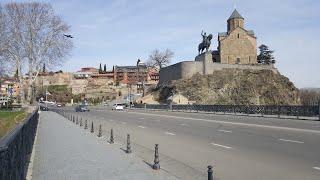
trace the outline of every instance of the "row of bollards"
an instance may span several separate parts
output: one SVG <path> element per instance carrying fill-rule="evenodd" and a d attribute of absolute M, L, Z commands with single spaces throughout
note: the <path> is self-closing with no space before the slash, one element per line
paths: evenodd
<path fill-rule="evenodd" d="M 157 170 L 161 169 L 160 168 L 159 149 L 159 144 L 155 144 L 154 153 L 154 164 L 152 165 L 152 169 Z M 68 116 L 65 113 L 64 115 L 65 117 L 74 123 L 78 125 L 83 126 L 82 118 L 78 119 L 78 117 L 74 118 L 76 117 L 72 115 Z M 131 143 L 130 138 L 130 134 L 127 134 L 127 144 L 125 152 L 129 154 L 132 153 Z M 213 168 L 210 164 L 207 168 L 209 169 L 207 170 L 208 176 L 208 180 L 214 180 L 214 177 Z M 114 139 L 113 128 L 111 128 L 110 135 L 109 143 L 112 144 L 114 143 Z M 97 137 L 102 137 L 102 126 L 100 123 L 98 132 Z M 86 119 L 84 122 L 84 129 L 88 129 L 88 122 Z M 94 125 L 92 121 L 90 132 L 93 133 L 94 133 Z"/>

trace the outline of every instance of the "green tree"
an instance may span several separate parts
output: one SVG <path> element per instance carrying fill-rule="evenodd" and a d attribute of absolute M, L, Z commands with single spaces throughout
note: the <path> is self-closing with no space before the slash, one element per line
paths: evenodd
<path fill-rule="evenodd" d="M 46 66 L 44 62 L 43 65 L 43 73 L 46 73 Z"/>
<path fill-rule="evenodd" d="M 261 64 L 275 64 L 275 59 L 273 55 L 274 51 L 273 50 L 269 50 L 269 47 L 263 44 L 260 46 L 259 47 L 260 53 L 257 58 L 258 63 Z"/>
<path fill-rule="evenodd" d="M 14 73 L 14 78 L 19 78 L 19 71 L 17 67 L 15 74 Z"/>
<path fill-rule="evenodd" d="M 99 70 L 99 74 L 103 73 L 102 72 L 102 66 L 100 62 Z"/>

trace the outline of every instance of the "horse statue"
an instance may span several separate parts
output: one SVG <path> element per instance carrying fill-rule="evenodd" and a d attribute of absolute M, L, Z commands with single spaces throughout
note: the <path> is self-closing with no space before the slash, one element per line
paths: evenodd
<path fill-rule="evenodd" d="M 213 38 L 212 34 L 209 34 L 206 38 L 206 34 L 201 34 L 203 37 L 203 41 L 199 44 L 198 49 L 199 54 L 201 54 L 205 49 L 206 51 L 207 53 L 211 44 L 212 36 Z"/>

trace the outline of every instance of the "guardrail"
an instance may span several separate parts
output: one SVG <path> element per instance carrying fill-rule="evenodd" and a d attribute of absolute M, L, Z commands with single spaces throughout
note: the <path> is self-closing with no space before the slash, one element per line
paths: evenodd
<path fill-rule="evenodd" d="M 14 129 L 4 137 L 0 139 L 0 179 L 7 180 L 16 180 L 25 179 L 27 166 L 32 149 L 33 144 L 38 122 L 39 115 L 37 110 L 36 110 L 31 114 L 21 123 Z"/>
<path fill-rule="evenodd" d="M 275 115 L 279 117 L 282 116 L 294 116 L 298 118 L 302 116 L 305 117 L 317 117 L 320 121 L 320 105 L 300 106 L 266 105 L 209 105 L 199 105 L 195 104 L 191 105 L 170 105 L 166 104 L 162 105 L 152 104 L 135 104 L 133 108 L 155 109 L 168 110 L 177 111 L 204 112 L 223 113 L 244 114 L 248 115 L 253 114 L 260 114 L 261 116 L 268 115 Z"/>

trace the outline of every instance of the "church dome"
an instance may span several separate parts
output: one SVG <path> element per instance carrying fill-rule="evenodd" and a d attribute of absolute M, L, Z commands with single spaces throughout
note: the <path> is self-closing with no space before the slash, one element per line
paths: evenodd
<path fill-rule="evenodd" d="M 235 19 L 244 19 L 236 9 L 235 9 L 231 15 L 228 20 Z"/>

